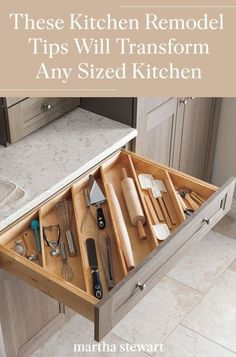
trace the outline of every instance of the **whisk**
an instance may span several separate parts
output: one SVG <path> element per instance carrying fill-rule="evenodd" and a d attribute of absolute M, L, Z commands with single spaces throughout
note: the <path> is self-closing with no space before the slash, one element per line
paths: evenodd
<path fill-rule="evenodd" d="M 73 272 L 71 267 L 68 262 L 67 257 L 66 248 L 64 243 L 62 242 L 61 241 L 60 245 L 62 261 L 62 277 L 67 281 L 72 281 L 73 277 Z"/>
<path fill-rule="evenodd" d="M 61 224 L 65 231 L 66 239 L 70 256 L 74 256 L 77 254 L 75 245 L 73 237 L 71 230 L 72 209 L 70 202 L 66 200 L 63 200 L 63 201 L 57 204 L 55 208 L 58 219 L 60 224 Z"/>

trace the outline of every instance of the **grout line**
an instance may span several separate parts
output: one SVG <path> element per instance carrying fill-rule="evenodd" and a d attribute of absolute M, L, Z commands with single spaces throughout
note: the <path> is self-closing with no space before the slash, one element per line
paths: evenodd
<path fill-rule="evenodd" d="M 214 340 L 213 340 L 210 338 L 196 331 L 189 327 L 184 325 L 181 322 L 179 325 L 198 335 L 204 338 L 209 341 L 210 341 L 219 346 L 229 351 L 230 352 L 234 353 L 236 352 L 223 345 Z"/>
<path fill-rule="evenodd" d="M 192 287 L 187 284 L 175 279 L 175 278 L 172 277 L 168 275 L 168 272 L 166 276 L 170 279 L 178 283 L 179 283 L 184 286 L 189 288 L 194 291 L 202 295 L 205 295 L 205 292 L 203 292 L 197 289 Z"/>
<path fill-rule="evenodd" d="M 203 299 L 204 295 L 204 294 L 195 289 L 192 288 L 187 285 L 180 282 L 168 276 L 171 280 L 176 281 L 178 283 L 195 291 L 200 295 L 199 298 L 199 299 L 193 307 L 192 305 L 192 307 L 179 322 L 170 332 L 164 339 L 162 342 L 164 344 L 168 337 L 170 337 L 170 336 L 178 326 L 182 324 L 183 321 L 192 311 L 200 302 Z"/>
<path fill-rule="evenodd" d="M 119 339 L 121 342 L 124 342 L 130 345 L 132 345 L 132 344 L 131 342 L 126 340 L 127 339 L 124 339 L 118 335 L 114 334 L 116 333 L 111 332 L 110 335 L 111 336 L 112 336 Z M 150 354 L 144 351 L 141 351 L 142 353 L 149 357 L 153 355 L 154 354 Z M 138 345 L 138 342 L 137 343 Z"/>

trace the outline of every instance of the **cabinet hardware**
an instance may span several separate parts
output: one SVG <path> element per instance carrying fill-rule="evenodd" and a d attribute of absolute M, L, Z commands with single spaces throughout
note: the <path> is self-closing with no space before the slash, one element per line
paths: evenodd
<path fill-rule="evenodd" d="M 210 224 L 212 220 L 210 219 L 212 218 L 206 219 L 208 218 L 204 218 L 203 221 L 205 223 L 208 225 Z"/>
<path fill-rule="evenodd" d="M 188 98 L 183 98 L 185 99 L 180 99 L 180 103 L 185 104 L 183 105 L 187 105 L 188 101 Z"/>
<path fill-rule="evenodd" d="M 143 283 L 138 282 L 136 288 L 137 286 L 140 290 L 141 291 L 145 290 L 146 286 L 146 284 L 141 284 Z"/>
<path fill-rule="evenodd" d="M 45 104 L 47 103 L 43 104 L 43 109 L 50 111 L 52 109 L 52 105 L 50 104 Z"/>
<path fill-rule="evenodd" d="M 183 105 L 187 105 L 189 99 L 193 100 L 191 101 L 195 100 L 195 97 L 186 97 L 182 99 L 180 99 L 180 103 L 185 104 Z"/>

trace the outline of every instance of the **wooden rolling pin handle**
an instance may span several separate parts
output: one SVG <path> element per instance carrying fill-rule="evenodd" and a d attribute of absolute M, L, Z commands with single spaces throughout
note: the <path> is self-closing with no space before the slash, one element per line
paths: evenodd
<path fill-rule="evenodd" d="M 120 241 L 121 246 L 122 250 L 128 270 L 130 271 L 131 270 L 135 267 L 133 254 L 129 236 L 123 215 L 120 205 L 112 184 L 108 182 L 107 186 L 107 190 L 109 194 L 110 198 L 111 209 L 113 213 L 114 217 L 114 224 L 116 224 L 116 228 L 118 232 L 118 238 Z"/>
<path fill-rule="evenodd" d="M 128 176 L 126 168 L 122 168 L 121 171 L 122 179 L 129 177 Z"/>
<path fill-rule="evenodd" d="M 147 236 L 144 229 L 143 224 L 141 220 L 138 220 L 137 222 L 138 234 L 139 232 L 139 237 L 143 240 L 147 239 Z"/>

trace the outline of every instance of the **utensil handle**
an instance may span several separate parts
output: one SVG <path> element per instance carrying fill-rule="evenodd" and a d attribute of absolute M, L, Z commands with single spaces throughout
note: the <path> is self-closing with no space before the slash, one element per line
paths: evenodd
<path fill-rule="evenodd" d="M 75 245 L 72 233 L 70 230 L 69 230 L 65 232 L 66 236 L 67 243 L 69 252 L 70 257 L 71 256 L 76 256 L 77 254 Z"/>
<path fill-rule="evenodd" d="M 35 228 L 34 230 L 34 234 L 37 248 L 39 254 L 40 252 L 41 254 L 41 244 L 40 240 L 39 233 L 38 229 Z"/>
<path fill-rule="evenodd" d="M 98 207 L 97 210 L 97 219 L 98 225 L 100 229 L 104 229 L 106 225 L 105 220 L 105 219 L 102 208 L 100 207 Z"/>
<path fill-rule="evenodd" d="M 93 292 L 95 297 L 99 299 L 102 299 L 103 294 L 103 290 L 99 274 L 98 270 L 94 270 L 93 272 L 92 270 L 93 287 Z"/>

